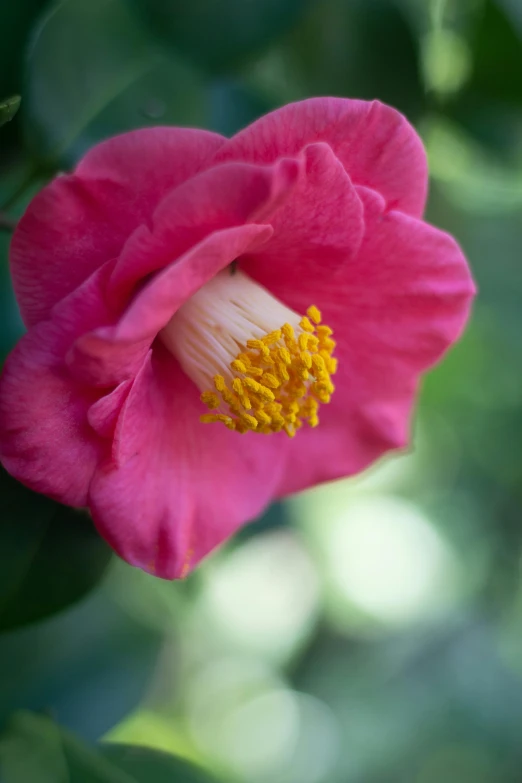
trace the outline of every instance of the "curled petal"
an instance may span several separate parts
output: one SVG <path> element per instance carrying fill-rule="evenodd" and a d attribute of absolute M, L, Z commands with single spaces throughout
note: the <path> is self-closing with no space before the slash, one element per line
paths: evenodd
<path fill-rule="evenodd" d="M 93 389 L 70 374 L 64 362 L 64 358 L 78 336 L 89 330 L 111 321 L 114 315 L 106 306 L 103 293 L 112 266 L 111 261 L 99 269 L 75 291 L 54 307 L 49 321 L 42 321 L 30 329 L 7 359 L 0 378 L 0 459 L 11 474 L 31 488 L 69 505 L 81 506 L 86 504 L 88 487 L 103 448 L 88 420 L 88 412 L 109 389 Z"/>
<path fill-rule="evenodd" d="M 87 411 L 99 396 L 95 392 L 73 382 L 63 370 L 63 350 L 68 338 L 55 323 L 48 321 L 34 326 L 22 339 L 6 361 L 0 381 L 0 456 L 2 463 L 13 476 L 32 489 L 72 506 L 86 506 L 88 488 L 100 456 L 100 448 L 87 421 Z"/>
<path fill-rule="evenodd" d="M 307 278 L 291 291 L 275 284 L 274 293 L 295 309 L 303 311 L 312 301 L 319 307 L 325 320 L 334 330 L 339 368 L 334 378 L 336 389 L 330 404 L 321 407 L 320 426 L 313 430 L 301 431 L 290 447 L 287 469 L 279 488 L 281 495 L 324 481 L 359 472 L 388 450 L 404 447 L 408 443 L 411 413 L 421 373 L 431 367 L 460 335 L 468 318 L 475 289 L 465 258 L 453 238 L 432 226 L 398 211 L 386 211 L 383 199 L 371 190 L 359 187 L 358 191 L 365 208 L 366 232 L 357 259 L 339 275 Z"/>
<path fill-rule="evenodd" d="M 226 142 L 217 152 L 215 161 L 237 160 L 271 163 L 282 156 L 294 155 L 310 143 L 327 142 L 350 176 L 353 183 L 374 189 L 382 195 L 389 209 L 397 209 L 419 218 L 424 210 L 427 191 L 427 168 L 425 152 L 421 141 L 413 128 L 398 111 L 377 101 L 370 102 L 339 98 L 313 98 L 287 105 L 264 116 Z"/>
<path fill-rule="evenodd" d="M 204 131 L 173 128 L 151 128 L 130 132 L 101 143 L 92 149 L 79 164 L 74 174 L 58 176 L 34 198 L 19 223 L 13 237 L 10 254 L 11 268 L 15 291 L 24 322 L 30 326 L 48 317 L 54 304 L 71 292 L 101 265 L 119 254 L 127 238 L 140 224 L 148 222 L 160 200 L 171 190 L 204 168 L 223 142 L 223 137 Z"/>
<path fill-rule="evenodd" d="M 219 165 L 193 178 L 174 191 L 161 202 L 155 212 L 150 227 L 140 226 L 128 240 L 117 262 L 111 278 L 108 293 L 112 301 L 122 303 L 131 294 L 137 283 L 147 276 L 171 263 L 214 232 L 250 223 L 266 223 L 289 200 L 298 180 L 302 163 L 292 159 L 282 159 L 272 166 L 257 166 L 241 163 Z"/>
<path fill-rule="evenodd" d="M 253 250 L 269 238 L 272 232 L 271 226 L 247 225 L 214 233 L 177 261 L 153 277 L 150 283 L 143 288 L 120 318 L 113 325 L 103 326 L 79 337 L 74 344 L 67 357 L 71 371 L 78 377 L 92 385 L 105 386 L 132 378 L 141 366 L 144 357 L 158 334 L 167 324 L 179 307 L 206 282 L 243 252 Z"/>
<path fill-rule="evenodd" d="M 279 476 L 283 451 L 275 441 L 243 435 L 242 448 L 238 447 L 237 434 L 223 428 L 205 427 L 199 424 L 200 405 L 197 390 L 165 349 L 158 345 L 149 355 L 136 379 L 121 412 L 116 429 L 113 458 L 100 465 L 91 485 L 89 502 L 97 528 L 114 549 L 127 561 L 161 577 L 169 579 L 184 576 L 203 557 L 237 530 L 242 524 L 258 515 L 272 497 Z"/>
<path fill-rule="evenodd" d="M 315 143 L 307 146 L 302 153 L 302 172 L 298 182 L 290 197 L 274 215 L 271 221 L 274 231 L 273 237 L 257 251 L 241 260 L 243 270 L 270 289 L 275 278 L 279 286 L 295 287 L 303 277 L 329 275 L 334 274 L 344 266 L 350 264 L 353 257 L 357 255 L 364 231 L 363 206 L 358 194 L 343 166 L 326 143 Z"/>

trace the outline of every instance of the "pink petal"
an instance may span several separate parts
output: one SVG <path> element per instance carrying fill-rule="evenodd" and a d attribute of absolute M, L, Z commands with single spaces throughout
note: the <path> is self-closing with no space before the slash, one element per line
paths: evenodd
<path fill-rule="evenodd" d="M 271 221 L 274 231 L 274 236 L 252 256 L 241 259 L 242 269 L 270 289 L 271 278 L 276 274 L 279 285 L 294 286 L 297 280 L 304 275 L 330 274 L 340 267 L 349 264 L 358 251 L 364 232 L 363 207 L 358 195 L 342 165 L 326 143 L 314 143 L 302 150 L 303 170 L 296 187 L 287 201 L 275 214 Z"/>
<path fill-rule="evenodd" d="M 113 437 L 120 411 L 133 385 L 133 380 L 127 380 L 122 382 L 110 393 L 98 399 L 87 411 L 87 418 L 89 423 L 92 428 L 100 437 L 108 439 Z"/>
<path fill-rule="evenodd" d="M 223 136 L 206 130 L 165 126 L 159 126 L 130 131 L 113 137 L 98 144 L 88 151 L 76 168 L 77 175 L 89 179 L 110 179 L 120 182 L 128 191 L 135 190 L 133 195 L 136 203 L 141 202 L 143 211 L 148 213 L 150 203 L 158 203 L 168 191 L 177 186 L 208 166 L 210 159 L 227 139 Z"/>
<path fill-rule="evenodd" d="M 272 227 L 249 222 L 263 219 L 279 209 L 292 192 L 300 172 L 300 164 L 293 160 L 281 160 L 276 165 L 259 167 L 246 164 L 226 164 L 205 172 L 173 191 L 156 209 L 153 232 L 143 225 L 130 238 L 112 269 L 104 295 L 106 301 L 118 316 L 109 319 L 98 329 L 81 335 L 67 354 L 67 363 L 74 376 L 89 384 L 102 387 L 117 384 L 134 376 L 157 333 L 165 326 L 178 308 L 209 279 L 239 256 L 257 250 L 272 234 Z M 161 267 L 165 267 L 141 289 L 128 308 L 127 304 L 136 284 Z"/>
<path fill-rule="evenodd" d="M 30 326 L 47 317 L 53 305 L 77 287 L 99 266 L 119 254 L 124 243 L 137 226 L 149 220 L 160 200 L 171 190 L 204 168 L 223 142 L 223 137 L 205 131 L 171 128 L 152 128 L 131 132 L 111 139 L 93 148 L 78 165 L 75 174 L 59 176 L 34 198 L 16 229 L 11 246 L 11 267 L 15 291 L 25 323 Z"/>
<path fill-rule="evenodd" d="M 263 225 L 245 225 L 213 233 L 181 258 L 153 277 L 150 283 L 144 287 L 115 325 L 101 327 L 78 338 L 67 357 L 70 368 L 75 375 L 92 385 L 107 386 L 133 377 L 140 367 L 147 352 L 160 330 L 165 327 L 179 307 L 206 282 L 244 252 L 252 252 L 272 235 L 272 227 Z"/>
<path fill-rule="evenodd" d="M 154 214 L 151 228 L 140 226 L 126 244 L 119 258 L 112 276 L 108 293 L 112 300 L 120 302 L 130 295 L 137 283 L 145 277 L 169 264 L 213 232 L 249 223 L 265 222 L 289 199 L 298 179 L 302 165 L 298 160 L 284 159 L 271 166 L 257 166 L 241 163 L 219 165 L 194 177 L 172 192 L 160 203 Z"/>
<path fill-rule="evenodd" d="M 215 161 L 241 160 L 259 163 L 271 163 L 282 156 L 295 155 L 306 145 L 316 142 L 328 143 L 345 168 L 353 183 L 375 189 L 383 196 L 389 209 L 398 209 L 419 218 L 423 213 L 427 190 L 427 165 L 422 143 L 414 130 L 404 117 L 394 109 L 380 103 L 338 98 L 313 98 L 285 106 L 263 117 L 239 133 L 221 147 L 216 155 Z"/>
<path fill-rule="evenodd" d="M 6 361 L 0 381 L 0 460 L 10 474 L 32 489 L 72 506 L 86 505 L 88 487 L 100 456 L 100 445 L 87 421 L 86 413 L 97 397 L 96 393 L 71 381 L 63 369 L 64 334 L 55 323 L 47 321 L 36 325 L 21 340 Z"/>
<path fill-rule="evenodd" d="M 365 205 L 366 234 L 356 261 L 341 274 L 303 278 L 291 291 L 274 279 L 271 292 L 302 313 L 311 302 L 321 309 L 324 321 L 334 329 L 340 369 L 334 379 L 336 390 L 329 405 L 321 407 L 319 428 L 301 432 L 292 443 L 286 474 L 277 493 L 283 495 L 319 482 L 359 472 L 389 449 L 404 447 L 408 441 L 410 417 L 420 375 L 434 364 L 460 335 L 468 318 L 474 287 L 464 256 L 455 241 L 447 234 L 427 224 L 398 211 L 386 212 L 384 201 L 376 192 L 361 188 L 359 193 Z M 310 455 L 320 455 L 324 458 L 316 459 Z"/>
<path fill-rule="evenodd" d="M 109 320 L 114 316 L 104 304 L 103 291 L 112 267 L 110 262 L 98 270 L 75 291 L 55 307 L 50 321 L 43 321 L 31 328 L 7 359 L 0 380 L 0 458 L 7 470 L 19 480 L 33 489 L 73 506 L 86 505 L 88 487 L 101 453 L 102 445 L 88 422 L 87 411 L 100 398 L 100 391 L 90 389 L 70 376 L 64 364 L 64 357 L 78 335 Z"/>
<path fill-rule="evenodd" d="M 238 447 L 238 435 L 218 426 L 199 424 L 201 406 L 196 388 L 162 346 L 157 344 L 137 377 L 121 413 L 116 430 L 114 459 L 101 466 L 92 482 L 89 502 L 97 528 L 114 549 L 127 561 L 159 576 L 170 579 L 183 576 L 203 557 L 264 508 L 272 496 L 279 477 L 282 452 L 273 440 L 253 435 L 242 436 L 242 448 Z"/>

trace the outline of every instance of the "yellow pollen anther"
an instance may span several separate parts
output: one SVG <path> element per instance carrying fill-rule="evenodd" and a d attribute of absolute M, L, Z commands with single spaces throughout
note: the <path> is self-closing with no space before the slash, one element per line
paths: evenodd
<path fill-rule="evenodd" d="M 241 420 L 248 428 L 252 430 L 256 430 L 258 426 L 258 420 L 253 416 L 242 412 L 241 416 Z"/>
<path fill-rule="evenodd" d="M 311 354 L 306 351 L 302 351 L 300 355 L 301 360 L 304 366 L 307 370 L 311 369 L 313 363 Z"/>
<path fill-rule="evenodd" d="M 330 352 L 336 347 L 336 343 L 333 339 L 327 338 L 321 342 L 321 346 L 325 349 Z"/>
<path fill-rule="evenodd" d="M 286 323 L 281 327 L 281 330 L 283 335 L 286 340 L 291 340 L 295 339 L 295 333 L 293 328 L 290 324 Z"/>
<path fill-rule="evenodd" d="M 244 385 L 250 390 L 254 392 L 257 392 L 260 387 L 260 384 L 254 379 L 245 376 L 244 381 Z"/>
<path fill-rule="evenodd" d="M 180 364 L 181 368 L 201 392 L 201 422 L 218 423 L 240 434 L 255 432 L 262 435 L 283 432 L 292 438 L 301 427 L 316 426 L 319 422 L 321 404 L 328 403 L 334 390 L 332 379 L 337 369 L 337 360 L 333 358 L 335 344 L 332 329 L 322 322 L 322 314 L 314 304 L 301 313 L 295 312 L 238 268 L 231 276 L 229 269 L 219 272 L 194 293 L 176 312 L 160 333 L 159 338 Z"/>
<path fill-rule="evenodd" d="M 319 348 L 319 340 L 315 335 L 309 334 L 308 335 L 308 340 L 307 349 L 312 352 L 316 352 Z"/>
<path fill-rule="evenodd" d="M 241 403 L 237 396 L 226 387 L 221 393 L 222 398 L 224 402 L 228 405 L 230 409 L 237 413 L 240 409 Z"/>
<path fill-rule="evenodd" d="M 285 381 L 289 381 L 290 380 L 290 376 L 287 367 L 284 363 L 280 362 L 277 365 L 277 369 L 280 377 Z"/>
<path fill-rule="evenodd" d="M 276 343 L 281 339 L 282 333 L 282 329 L 277 329 L 262 338 L 263 343 L 268 346 L 272 345 Z"/>
<path fill-rule="evenodd" d="M 253 350 L 261 350 L 263 346 L 263 344 L 261 340 L 257 339 L 249 339 L 247 342 L 247 347 Z"/>
<path fill-rule="evenodd" d="M 240 373 L 245 373 L 247 372 L 247 368 L 245 364 L 239 359 L 237 359 L 232 362 L 230 366 L 233 371 Z"/>
<path fill-rule="evenodd" d="M 326 369 L 325 360 L 322 356 L 318 354 L 314 354 L 312 357 L 312 364 L 314 368 L 317 372 L 322 373 Z"/>
<path fill-rule="evenodd" d="M 290 365 L 292 361 L 291 353 L 290 352 L 286 346 L 284 347 L 279 347 L 278 353 L 278 357 L 282 360 L 281 361 L 288 365 Z"/>
<path fill-rule="evenodd" d="M 216 375 L 214 378 L 214 383 L 216 391 L 221 392 L 226 388 L 225 381 L 224 377 L 220 375 Z"/>
<path fill-rule="evenodd" d="M 264 373 L 261 379 L 263 385 L 272 389 L 277 389 L 280 385 L 280 381 L 276 377 L 276 376 L 271 373 Z"/>
<path fill-rule="evenodd" d="M 208 391 L 202 393 L 200 398 L 203 403 L 210 409 L 217 409 L 220 404 L 220 398 L 213 392 Z"/>
<path fill-rule="evenodd" d="M 205 414 L 199 417 L 202 423 L 210 423 L 221 422 L 230 429 L 235 431 L 236 427 L 236 422 L 232 417 L 222 414 Z"/>
<path fill-rule="evenodd" d="M 304 332 L 299 335 L 298 342 L 299 349 L 302 351 L 306 351 L 308 346 L 309 337 L 309 333 L 305 332 Z"/>
<path fill-rule="evenodd" d="M 321 317 L 322 319 L 321 313 L 318 308 L 313 305 L 307 309 L 306 314 L 313 323 L 317 325 L 321 323 Z"/>
<path fill-rule="evenodd" d="M 232 385 L 233 391 L 240 396 L 244 393 L 243 385 L 241 379 L 236 377 L 233 381 Z"/>
<path fill-rule="evenodd" d="M 260 423 L 269 425 L 270 424 L 272 420 L 270 415 L 265 412 L 266 411 L 259 409 L 261 410 L 256 411 L 255 416 L 256 418 Z"/>
<path fill-rule="evenodd" d="M 239 350 L 222 373 L 213 376 L 214 391 L 205 391 L 201 396 L 202 402 L 215 413 L 204 414 L 200 420 L 205 423 L 219 422 L 241 434 L 254 431 L 263 435 L 283 431 L 291 438 L 305 424 L 313 428 L 319 424 L 319 409 L 321 404 L 328 403 L 334 390 L 331 378 L 337 368 L 337 360 L 331 356 L 336 342 L 331 338 L 332 330 L 321 322 L 321 313 L 313 304 L 301 319 L 297 315 L 293 325 L 287 322 L 280 327 L 267 332 L 264 336 L 247 339 L 241 344 L 237 342 Z"/>
<path fill-rule="evenodd" d="M 316 330 L 317 334 L 320 340 L 323 338 L 331 336 L 333 334 L 333 330 L 329 327 L 325 325 L 321 325 L 316 328 Z"/>
<path fill-rule="evenodd" d="M 245 394 L 242 394 L 240 398 L 240 402 L 243 407 L 247 410 L 251 410 L 252 408 L 252 402 L 249 397 Z"/>

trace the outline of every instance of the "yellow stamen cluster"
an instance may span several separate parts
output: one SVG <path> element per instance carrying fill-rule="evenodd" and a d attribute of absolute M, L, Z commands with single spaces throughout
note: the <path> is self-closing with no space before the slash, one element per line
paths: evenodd
<path fill-rule="evenodd" d="M 332 355 L 335 345 L 330 327 L 321 324 L 321 313 L 312 305 L 299 323 L 298 331 L 288 323 L 258 339 L 248 340 L 230 365 L 230 378 L 218 374 L 213 377 L 215 391 L 204 391 L 200 399 L 213 413 L 201 415 L 201 421 L 205 423 L 221 422 L 229 429 L 242 433 L 250 431 L 266 434 L 283 431 L 292 438 L 305 422 L 312 427 L 318 426 L 320 404 L 329 402 L 334 389 L 331 379 L 337 368 L 337 361 Z"/>

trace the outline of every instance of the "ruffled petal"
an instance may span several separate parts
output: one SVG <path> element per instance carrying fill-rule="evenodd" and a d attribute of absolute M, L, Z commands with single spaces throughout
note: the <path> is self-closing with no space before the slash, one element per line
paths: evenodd
<path fill-rule="evenodd" d="M 62 360 L 63 334 L 52 322 L 42 322 L 25 335 L 6 361 L 0 381 L 0 460 L 10 474 L 32 489 L 72 506 L 86 505 L 88 487 L 99 458 L 99 447 L 87 422 L 86 412 L 96 398 L 95 393 L 73 383 L 63 371 Z"/>
<path fill-rule="evenodd" d="M 108 294 L 113 302 L 123 302 L 133 291 L 137 283 L 147 276 L 171 263 L 214 232 L 245 224 L 266 222 L 289 200 L 299 178 L 302 162 L 291 159 L 282 159 L 272 166 L 256 166 L 251 164 L 237 163 L 219 165 L 194 177 L 175 190 L 160 203 L 154 214 L 150 228 L 143 225 L 129 238 L 118 260 L 111 278 Z"/>
<path fill-rule="evenodd" d="M 283 452 L 275 441 L 250 434 L 244 435 L 239 449 L 237 434 L 220 427 L 205 426 L 199 423 L 200 406 L 197 390 L 162 345 L 155 345 L 137 377 L 120 415 L 115 435 L 113 457 L 101 465 L 91 484 L 89 503 L 96 526 L 112 547 L 129 563 L 168 579 L 184 576 L 199 560 L 236 531 L 241 525 L 257 516 L 273 496 L 279 477 Z"/>
<path fill-rule="evenodd" d="M 271 282 L 277 276 L 279 286 L 292 287 L 304 276 L 330 275 L 351 262 L 358 252 L 364 231 L 363 206 L 350 178 L 328 144 L 317 143 L 306 146 L 302 153 L 302 172 L 298 182 L 290 197 L 273 216 L 271 223 L 274 229 L 273 237 L 254 254 L 241 259 L 242 269 L 266 287 L 270 288 Z"/>
<path fill-rule="evenodd" d="M 34 198 L 17 226 L 11 246 L 11 267 L 15 291 L 25 324 L 30 326 L 47 317 L 53 305 L 77 287 L 99 266 L 118 255 L 127 239 L 137 226 L 149 221 L 159 201 L 171 190 L 206 167 L 223 142 L 223 137 L 205 131 L 171 128 L 152 128 L 130 132 L 103 142 L 92 149 L 79 164 L 74 175 L 60 175 Z"/>
<path fill-rule="evenodd" d="M 103 293 L 114 264 L 110 262 L 99 269 L 75 291 L 56 305 L 51 314 L 51 320 L 41 322 L 30 329 L 7 359 L 0 380 L 0 459 L 9 472 L 27 486 L 69 505 L 82 506 L 86 504 L 89 483 L 105 446 L 98 436 L 110 437 L 111 416 L 114 422 L 125 396 L 108 388 L 94 389 L 71 375 L 65 364 L 64 358 L 79 335 L 113 321 L 116 316 L 107 306 Z M 149 346 L 141 355 L 140 367 Z M 101 401 L 107 393 L 107 400 Z"/>
<path fill-rule="evenodd" d="M 309 277 L 289 291 L 274 280 L 272 292 L 296 310 L 303 312 L 310 303 L 316 304 L 322 312 L 324 322 L 332 327 L 337 341 L 338 373 L 334 378 L 336 389 L 330 404 L 321 407 L 319 427 L 313 430 L 301 430 L 291 445 L 286 473 L 277 493 L 283 495 L 320 482 L 359 472 L 387 450 L 406 446 L 409 436 L 410 416 L 421 373 L 431 367 L 460 335 L 468 318 L 475 289 L 466 261 L 456 242 L 447 234 L 423 222 L 397 211 L 387 212 L 382 198 L 375 192 L 360 187 L 359 194 L 365 205 L 366 234 L 357 258 L 341 275 Z"/>
<path fill-rule="evenodd" d="M 37 324 L 24 336 L 6 360 L 0 380 L 0 458 L 2 463 L 13 476 L 31 488 L 73 506 L 86 505 L 88 487 L 99 457 L 99 447 L 87 422 L 86 413 L 97 397 L 96 393 L 74 382 L 63 367 L 63 355 L 84 324 L 81 296 L 76 301 L 80 309 L 62 303 L 64 318 Z"/>
<path fill-rule="evenodd" d="M 216 155 L 215 161 L 241 160 L 259 163 L 271 163 L 282 156 L 295 155 L 308 144 L 316 142 L 328 143 L 345 168 L 354 184 L 370 187 L 382 194 L 389 209 L 398 209 L 419 218 L 423 213 L 427 191 L 427 165 L 423 145 L 413 128 L 399 112 L 377 101 L 370 102 L 338 98 L 313 98 L 288 105 L 264 116 L 240 132 L 220 148 Z"/>
<path fill-rule="evenodd" d="M 259 249 L 273 233 L 272 227 L 255 222 L 268 218 L 279 210 L 292 193 L 300 173 L 300 162 L 288 159 L 271 166 L 255 166 L 248 164 L 226 164 L 201 174 L 175 190 L 163 201 L 155 212 L 153 230 L 142 226 L 131 236 L 113 267 L 104 294 L 105 299 L 114 313 L 123 314 L 94 330 L 79 337 L 67 356 L 67 363 L 74 376 L 89 384 L 103 387 L 119 383 L 134 376 L 157 333 L 166 325 L 177 309 L 207 281 L 238 257 Z M 138 283 L 149 277 L 149 281 L 137 293 L 129 305 Z"/>
<path fill-rule="evenodd" d="M 140 292 L 120 318 L 113 324 L 98 328 L 79 337 L 66 356 L 71 372 L 84 382 L 101 387 L 122 382 L 133 377 L 139 369 L 147 352 L 161 329 L 165 327 L 179 307 L 206 282 L 244 252 L 252 252 L 271 236 L 273 229 L 269 226 L 251 224 L 213 233 L 181 258 L 156 275 Z"/>
<path fill-rule="evenodd" d="M 148 212 L 150 203 L 158 203 L 165 194 L 208 166 L 210 159 L 226 141 L 225 137 L 210 131 L 198 129 L 159 126 L 129 131 L 101 142 L 88 151 L 76 168 L 77 175 L 83 178 L 119 181 L 129 192 L 134 191 L 133 195 L 136 202 L 142 201 L 142 212 Z"/>

